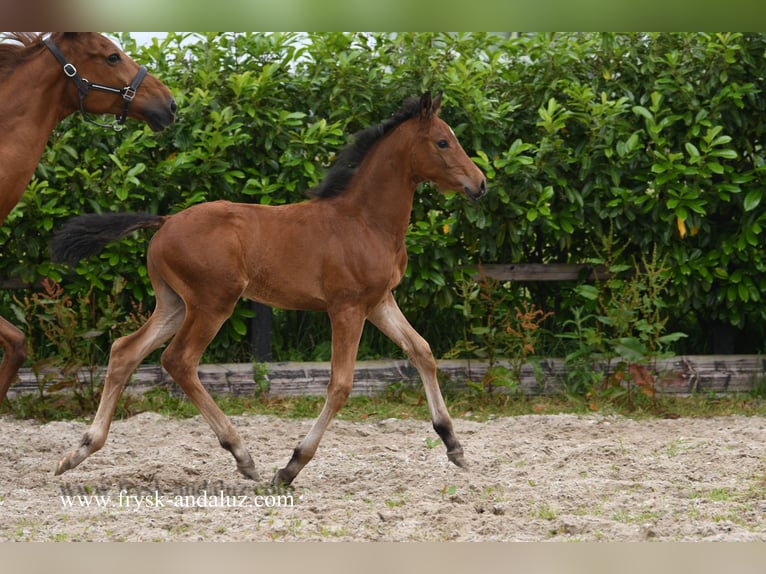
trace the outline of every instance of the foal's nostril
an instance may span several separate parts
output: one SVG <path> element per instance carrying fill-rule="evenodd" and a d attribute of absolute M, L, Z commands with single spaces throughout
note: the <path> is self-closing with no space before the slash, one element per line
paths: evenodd
<path fill-rule="evenodd" d="M 177 104 L 175 100 L 173 99 L 171 99 L 170 104 L 170 108 L 172 113 L 175 114 L 177 111 Z"/>

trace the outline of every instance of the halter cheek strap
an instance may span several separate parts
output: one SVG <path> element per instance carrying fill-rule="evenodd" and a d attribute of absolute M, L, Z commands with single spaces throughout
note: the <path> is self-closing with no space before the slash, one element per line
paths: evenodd
<path fill-rule="evenodd" d="M 43 38 L 42 42 L 56 58 L 62 66 L 65 75 L 73 80 L 78 89 L 81 113 L 85 121 L 99 127 L 121 131 L 126 120 L 130 104 L 135 97 L 137 90 L 147 73 L 146 66 L 140 66 L 136 75 L 130 84 L 122 88 L 117 88 L 89 81 L 81 76 L 74 65 L 67 61 L 53 41 L 49 38 Z M 122 95 L 124 106 L 122 114 L 116 117 L 116 121 L 111 124 L 104 124 L 94 121 L 85 110 L 84 100 L 91 89 Z"/>

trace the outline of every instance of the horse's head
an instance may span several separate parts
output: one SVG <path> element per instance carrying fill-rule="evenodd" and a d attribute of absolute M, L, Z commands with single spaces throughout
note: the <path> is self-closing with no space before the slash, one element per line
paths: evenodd
<path fill-rule="evenodd" d="M 177 107 L 174 99 L 167 87 L 129 57 L 113 42 L 100 33 L 54 33 L 46 43 L 51 50 L 61 62 L 65 62 L 64 73 L 74 80 L 73 96 L 79 100 L 76 105 L 84 112 L 96 114 L 113 114 L 120 116 L 120 123 L 124 122 L 125 116 L 146 122 L 152 130 L 159 131 L 171 124 L 174 120 Z"/>
<path fill-rule="evenodd" d="M 484 174 L 466 154 L 451 128 L 438 115 L 442 98 L 441 91 L 433 99 L 429 91 L 420 97 L 420 109 L 417 132 L 421 140 L 415 147 L 413 158 L 413 169 L 425 180 L 430 180 L 441 190 L 462 191 L 469 199 L 476 200 L 486 192 L 486 180 Z"/>

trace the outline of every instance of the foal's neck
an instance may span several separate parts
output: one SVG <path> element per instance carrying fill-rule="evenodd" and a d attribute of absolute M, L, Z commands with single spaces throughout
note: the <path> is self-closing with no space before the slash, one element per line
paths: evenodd
<path fill-rule="evenodd" d="M 411 161 L 412 137 L 409 130 L 403 131 L 403 124 L 378 142 L 369 152 L 360 165 L 346 192 L 342 196 L 347 207 L 355 211 L 354 215 L 370 228 L 378 230 L 390 236 L 397 243 L 403 242 L 409 223 L 415 191 L 420 180 L 413 171 Z"/>

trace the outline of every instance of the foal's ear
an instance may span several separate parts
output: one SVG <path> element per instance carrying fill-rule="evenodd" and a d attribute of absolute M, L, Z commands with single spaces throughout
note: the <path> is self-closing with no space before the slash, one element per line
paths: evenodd
<path fill-rule="evenodd" d="M 420 102 L 420 119 L 428 119 L 438 113 L 441 103 L 443 93 L 440 90 L 433 99 L 430 91 L 426 91 L 421 97 Z"/>
<path fill-rule="evenodd" d="M 438 114 L 440 109 L 443 93 L 442 91 L 439 91 L 433 99 L 432 104 L 432 113 L 436 115 L 437 114 Z"/>
<path fill-rule="evenodd" d="M 432 100 L 430 90 L 423 93 L 420 99 L 420 119 L 428 119 L 431 114 Z"/>

